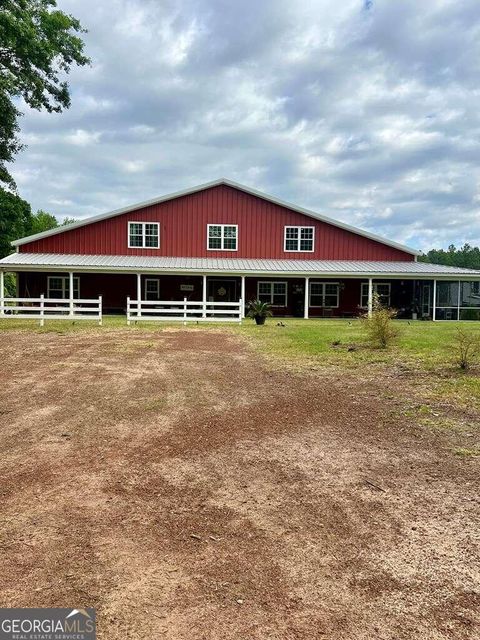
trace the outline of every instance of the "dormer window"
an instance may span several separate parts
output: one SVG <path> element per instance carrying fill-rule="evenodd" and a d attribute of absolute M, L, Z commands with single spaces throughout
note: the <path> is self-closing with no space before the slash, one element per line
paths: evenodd
<path fill-rule="evenodd" d="M 238 225 L 212 224 L 207 224 L 207 242 L 208 250 L 237 251 L 238 229 Z"/>
<path fill-rule="evenodd" d="M 284 250 L 287 252 L 314 252 L 314 227 L 308 226 L 307 227 L 301 226 L 285 226 L 284 241 Z"/>
<path fill-rule="evenodd" d="M 141 222 L 128 222 L 128 247 L 130 248 L 159 249 L 159 223 Z"/>

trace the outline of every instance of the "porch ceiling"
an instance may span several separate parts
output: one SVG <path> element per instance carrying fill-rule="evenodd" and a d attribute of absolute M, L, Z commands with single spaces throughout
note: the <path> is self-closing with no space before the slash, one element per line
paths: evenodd
<path fill-rule="evenodd" d="M 257 259 L 225 258 L 192 258 L 132 256 L 52 254 L 30 253 L 17 252 L 0 260 L 0 269 L 6 271 L 59 271 L 64 270 L 107 272 L 186 273 L 211 274 L 223 273 L 256 276 L 260 275 L 299 276 L 359 277 L 366 276 L 398 278 L 405 277 L 424 279 L 433 278 L 480 279 L 480 271 L 419 262 L 359 261 L 336 261 Z"/>

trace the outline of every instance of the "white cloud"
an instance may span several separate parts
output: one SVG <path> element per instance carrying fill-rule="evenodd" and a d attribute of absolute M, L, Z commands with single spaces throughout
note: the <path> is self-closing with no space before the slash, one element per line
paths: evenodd
<path fill-rule="evenodd" d="M 78 129 L 73 132 L 66 135 L 65 137 L 66 141 L 72 144 L 77 146 L 84 147 L 89 146 L 98 142 L 100 137 L 100 133 L 96 132 L 89 132 L 82 129 Z"/>

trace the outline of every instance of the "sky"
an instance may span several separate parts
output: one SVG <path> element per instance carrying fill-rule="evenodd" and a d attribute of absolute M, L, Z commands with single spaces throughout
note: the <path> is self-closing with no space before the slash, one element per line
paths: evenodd
<path fill-rule="evenodd" d="M 45 114 L 23 107 L 22 140 L 28 145 L 11 167 L 21 195 L 37 209 L 79 219 L 224 177 L 421 250 L 465 243 L 480 245 L 480 6 L 477 0 L 315 0 L 300 2 L 285 0 L 58 0 L 59 8 L 79 18 L 85 28 L 86 53 L 92 58 L 91 66 L 72 70 L 69 76 L 73 106 L 62 114 Z"/>

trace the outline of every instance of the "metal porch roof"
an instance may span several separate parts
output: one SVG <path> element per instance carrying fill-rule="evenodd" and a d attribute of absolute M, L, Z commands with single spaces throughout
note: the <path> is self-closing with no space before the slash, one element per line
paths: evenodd
<path fill-rule="evenodd" d="M 444 277 L 480 279 L 480 271 L 420 262 L 378 261 L 292 260 L 223 258 L 188 258 L 166 257 L 58 254 L 23 253 L 15 253 L 0 260 L 0 270 L 50 270 L 54 271 L 67 270 L 109 272 L 125 272 L 200 273 L 225 273 L 243 275 L 286 275 L 316 276 L 320 275 L 353 277 L 358 276 L 371 276 L 396 277 L 409 276 L 413 278 Z"/>

